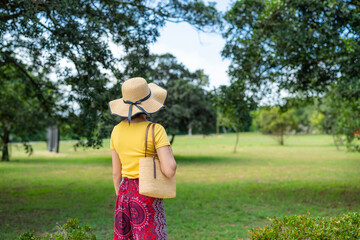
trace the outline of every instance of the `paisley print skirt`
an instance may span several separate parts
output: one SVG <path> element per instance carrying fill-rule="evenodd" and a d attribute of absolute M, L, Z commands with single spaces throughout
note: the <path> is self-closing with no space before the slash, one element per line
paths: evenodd
<path fill-rule="evenodd" d="M 165 213 L 163 199 L 153 198 L 139 194 L 139 180 L 135 179 L 123 178 L 123 179 L 120 185 L 119 193 L 117 197 L 115 205 L 114 224 L 114 240 L 151 240 L 162 240 L 167 239 L 167 234 Z"/>

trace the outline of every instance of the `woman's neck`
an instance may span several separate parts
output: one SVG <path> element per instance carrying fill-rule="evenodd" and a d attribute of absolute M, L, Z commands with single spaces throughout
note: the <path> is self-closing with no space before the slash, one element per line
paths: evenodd
<path fill-rule="evenodd" d="M 146 121 L 146 116 L 145 114 L 141 114 L 132 118 L 131 119 L 131 123 L 143 122 Z M 128 122 L 127 118 L 126 120 L 125 118 L 124 122 Z"/>

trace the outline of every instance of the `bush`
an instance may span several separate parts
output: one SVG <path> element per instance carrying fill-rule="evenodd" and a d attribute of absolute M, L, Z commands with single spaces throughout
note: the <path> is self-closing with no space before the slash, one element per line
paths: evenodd
<path fill-rule="evenodd" d="M 91 233 L 91 228 L 86 225 L 83 227 L 79 226 L 79 221 L 77 218 L 73 219 L 69 218 L 67 221 L 62 227 L 58 223 L 56 227 L 57 228 L 55 233 L 49 233 L 43 237 L 38 236 L 34 236 L 34 231 L 29 231 L 22 234 L 16 239 L 19 240 L 96 240 L 96 236 L 95 235 Z"/>
<path fill-rule="evenodd" d="M 271 222 L 270 226 L 267 225 L 262 228 L 258 227 L 248 231 L 251 233 L 250 239 L 256 240 L 273 239 L 318 239 L 327 240 L 340 239 L 360 239 L 360 214 L 357 212 L 345 214 L 338 218 L 336 218 L 310 217 L 310 213 L 308 211 L 308 215 L 288 216 L 268 218 Z"/>

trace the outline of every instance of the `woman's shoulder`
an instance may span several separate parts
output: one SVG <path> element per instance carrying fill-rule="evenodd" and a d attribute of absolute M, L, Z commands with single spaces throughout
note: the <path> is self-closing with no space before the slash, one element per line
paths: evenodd
<path fill-rule="evenodd" d="M 158 123 L 154 123 L 155 125 L 155 129 L 162 129 L 160 130 L 164 129 L 165 130 L 164 126 L 162 124 Z"/>
<path fill-rule="evenodd" d="M 166 130 L 164 126 L 163 125 L 159 123 L 155 123 L 155 133 L 156 135 L 161 134 L 166 134 Z"/>
<path fill-rule="evenodd" d="M 156 148 L 157 148 L 168 145 L 170 145 L 170 143 L 165 129 L 163 125 L 158 123 L 156 123 L 155 126 L 155 130 Z"/>
<path fill-rule="evenodd" d="M 121 123 L 120 121 L 119 123 L 114 126 L 112 132 L 118 131 L 120 127 Z"/>
<path fill-rule="evenodd" d="M 164 126 L 160 123 L 152 122 L 156 125 L 154 126 L 158 126 L 162 127 Z"/>

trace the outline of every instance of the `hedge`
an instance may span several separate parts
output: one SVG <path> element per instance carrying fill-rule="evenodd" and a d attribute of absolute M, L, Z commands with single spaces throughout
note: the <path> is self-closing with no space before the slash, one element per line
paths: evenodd
<path fill-rule="evenodd" d="M 360 214 L 357 212 L 351 212 L 343 215 L 338 218 L 311 217 L 309 211 L 307 215 L 284 216 L 280 217 L 267 218 L 272 223 L 263 227 L 259 227 L 249 230 L 250 234 L 250 239 L 254 240 L 277 239 L 315 239 L 330 240 L 337 239 L 341 240 L 350 239 L 360 239 Z"/>

